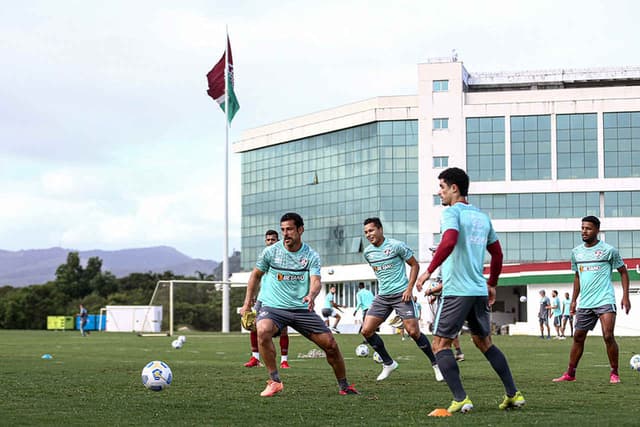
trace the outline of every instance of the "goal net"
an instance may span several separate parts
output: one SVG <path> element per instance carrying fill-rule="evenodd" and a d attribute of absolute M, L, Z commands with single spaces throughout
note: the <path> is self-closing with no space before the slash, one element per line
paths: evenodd
<path fill-rule="evenodd" d="M 240 317 L 235 314 L 237 307 L 242 306 L 247 283 L 229 283 L 229 307 L 224 307 L 224 282 L 218 281 L 194 280 L 162 280 L 157 282 L 145 316 L 150 318 L 154 316 L 155 307 L 161 307 L 162 317 L 156 320 L 161 324 L 160 333 L 146 334 L 140 334 L 147 336 L 162 336 L 178 334 L 182 334 L 186 331 L 221 331 L 225 316 L 228 316 L 230 331 L 240 331 Z"/>

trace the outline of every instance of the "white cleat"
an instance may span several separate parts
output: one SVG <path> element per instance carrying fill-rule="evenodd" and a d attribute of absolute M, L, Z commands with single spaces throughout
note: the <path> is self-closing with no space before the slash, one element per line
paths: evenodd
<path fill-rule="evenodd" d="M 387 378 L 391 373 L 393 371 L 398 368 L 398 364 L 395 360 L 389 365 L 383 365 L 383 367 L 382 371 L 377 378 L 377 381 L 381 381 Z"/>
<path fill-rule="evenodd" d="M 444 381 L 444 378 L 440 370 L 438 365 L 436 364 L 437 365 L 432 365 L 432 367 L 434 371 L 436 381 L 440 382 Z"/>

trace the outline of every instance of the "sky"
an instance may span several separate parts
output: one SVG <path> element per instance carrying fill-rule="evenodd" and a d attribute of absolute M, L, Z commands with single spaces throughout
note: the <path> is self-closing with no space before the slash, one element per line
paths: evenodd
<path fill-rule="evenodd" d="M 57 246 L 78 250 L 110 250 L 168 245 L 194 258 L 223 259 L 225 120 L 221 109 L 206 93 L 206 75 L 224 52 L 225 26 L 229 31 L 235 66 L 235 91 L 241 106 L 230 129 L 230 142 L 240 139 L 243 131 L 273 122 L 374 97 L 417 93 L 417 64 L 430 58 L 448 56 L 454 48 L 469 72 L 640 66 L 640 49 L 636 49 L 640 1 L 532 1 L 330 0 L 320 1 L 112 0 L 105 2 L 78 0 L 0 0 L 0 249 L 13 251 Z M 229 149 L 229 250 L 240 249 L 240 156 Z"/>

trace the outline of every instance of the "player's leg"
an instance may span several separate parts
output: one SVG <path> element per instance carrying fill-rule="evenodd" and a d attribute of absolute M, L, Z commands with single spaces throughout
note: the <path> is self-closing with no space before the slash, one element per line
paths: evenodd
<path fill-rule="evenodd" d="M 389 366 L 395 364 L 392 358 L 387 351 L 383 341 L 380 336 L 375 331 L 389 315 L 392 311 L 392 307 L 386 303 L 383 296 L 377 295 L 368 311 L 363 323 L 362 330 L 362 334 L 369 344 L 381 357 L 385 366 Z"/>
<path fill-rule="evenodd" d="M 453 339 L 452 343 L 455 350 L 455 359 L 460 362 L 465 360 L 463 352 L 462 352 L 459 338 L 459 334 Z"/>
<path fill-rule="evenodd" d="M 258 337 L 258 346 L 262 360 L 267 369 L 270 378 L 267 383 L 267 386 L 260 395 L 264 397 L 270 397 L 283 390 L 283 386 L 277 368 L 275 346 L 273 342 L 273 337 L 282 329 L 286 328 L 293 317 L 290 311 L 272 308 L 260 311 L 256 320 L 256 325 Z"/>
<path fill-rule="evenodd" d="M 252 356 L 250 357 L 249 361 L 244 364 L 245 367 L 254 367 L 261 366 L 260 359 L 260 355 L 258 345 L 258 341 L 257 330 L 250 330 L 250 339 Z"/>
<path fill-rule="evenodd" d="M 540 333 L 540 338 L 544 338 L 544 319 L 539 317 Z"/>
<path fill-rule="evenodd" d="M 616 317 L 616 313 L 610 311 L 600 315 L 600 320 L 604 342 L 605 342 L 607 353 L 611 369 L 610 376 L 610 383 L 616 383 L 620 382 L 618 374 L 619 352 L 618 344 L 615 339 L 614 333 Z"/>
<path fill-rule="evenodd" d="M 288 326 L 282 329 L 279 340 L 281 359 L 280 368 L 285 369 L 290 368 L 288 361 L 288 353 L 289 343 Z"/>
<path fill-rule="evenodd" d="M 589 330 L 593 329 L 598 319 L 598 317 L 592 309 L 578 309 L 576 316 L 576 321 L 572 344 L 569 359 L 569 364 L 566 372 L 560 377 L 553 379 L 553 382 L 574 381 L 577 367 L 580 360 L 583 354 L 585 341 Z"/>
<path fill-rule="evenodd" d="M 566 326 L 568 318 L 568 317 L 564 315 L 562 316 L 561 327 L 561 336 L 563 336 L 564 338 L 565 334 Z"/>
<path fill-rule="evenodd" d="M 403 320 L 404 328 L 412 339 L 414 340 L 416 344 L 430 360 L 432 365 L 436 365 L 436 360 L 430 343 L 428 339 L 420 330 L 418 320 L 415 318 L 408 318 Z"/>

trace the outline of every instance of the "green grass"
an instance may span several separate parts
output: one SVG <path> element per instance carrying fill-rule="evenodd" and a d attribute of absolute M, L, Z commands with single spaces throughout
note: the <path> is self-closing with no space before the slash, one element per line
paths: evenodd
<path fill-rule="evenodd" d="M 308 426 L 379 426 L 450 425 L 638 425 L 640 410 L 634 403 L 640 384 L 640 374 L 630 371 L 627 362 L 633 353 L 640 353 L 640 338 L 619 338 L 622 384 L 608 385 L 608 365 L 601 337 L 589 336 L 576 383 L 553 384 L 551 379 L 565 371 L 571 341 L 544 341 L 534 337 L 494 337 L 494 342 L 507 354 L 517 385 L 528 401 L 524 409 L 504 412 L 496 409 L 504 393 L 501 383 L 484 358 L 464 335 L 462 342 L 467 360 L 460 364 L 464 384 L 476 408 L 471 414 L 440 418 L 426 417 L 433 408 L 448 406 L 452 396 L 445 384 L 435 382 L 429 364 L 411 340 L 401 341 L 398 336 L 383 336 L 391 353 L 401 365 L 388 380 L 377 384 L 375 379 L 381 368 L 370 359 L 357 358 L 353 351 L 362 339 L 354 335 L 338 335 L 337 339 L 345 355 L 349 379 L 361 392 L 361 396 L 340 396 L 331 370 L 324 359 L 300 359 L 296 356 L 315 347 L 301 336 L 292 336 L 289 357 L 292 369 L 280 372 L 286 390 L 274 398 L 259 398 L 267 377 L 265 368 L 245 369 L 242 365 L 248 358 L 248 335 L 188 334 L 183 349 L 173 350 L 170 337 L 142 338 L 132 334 L 94 333 L 84 339 L 76 332 L 18 331 L 0 331 L 0 424 L 10 426 L 119 425 Z M 167 362 L 173 371 L 174 381 L 170 389 L 157 393 L 146 390 L 141 384 L 140 373 L 145 363 L 156 358 Z M 43 353 L 53 354 L 52 360 L 40 359 Z"/>

